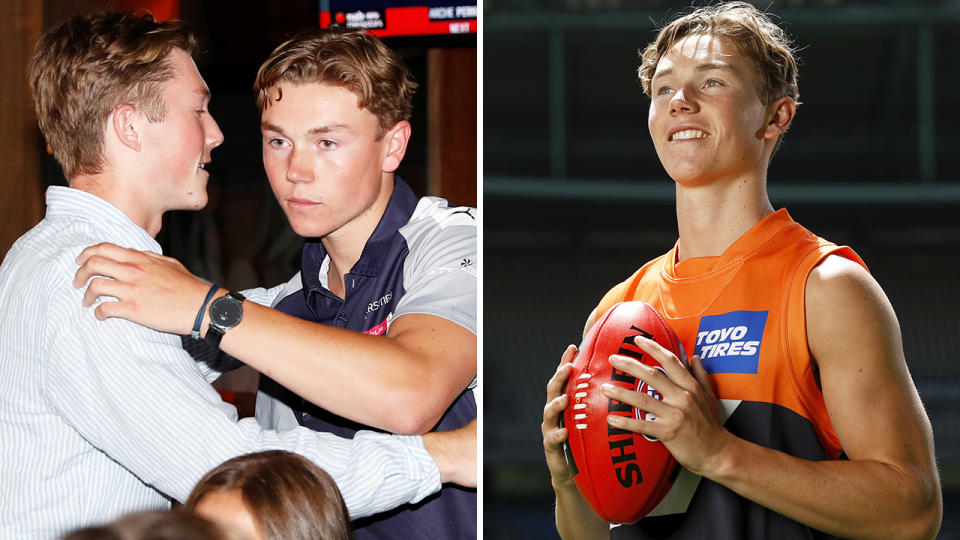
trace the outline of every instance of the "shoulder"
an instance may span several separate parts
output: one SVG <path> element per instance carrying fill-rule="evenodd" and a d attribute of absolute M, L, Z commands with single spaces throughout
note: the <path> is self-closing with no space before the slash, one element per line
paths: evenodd
<path fill-rule="evenodd" d="M 445 199 L 434 197 L 423 197 L 419 201 L 409 221 L 399 229 L 400 234 L 410 242 L 423 241 L 433 238 L 442 237 L 471 239 L 475 241 L 477 228 L 477 210 L 471 207 L 451 206 Z"/>
<path fill-rule="evenodd" d="M 820 307 L 828 307 L 832 305 L 852 303 L 854 304 L 871 303 L 886 297 L 877 282 L 861 264 L 845 257 L 835 254 L 830 254 L 817 264 L 810 272 L 807 277 L 806 298 L 808 304 L 812 303 Z"/>
<path fill-rule="evenodd" d="M 459 225 L 476 227 L 477 213 L 476 208 L 463 206 L 453 206 L 445 199 L 437 197 L 427 196 L 420 199 L 410 219 L 411 224 L 424 220 L 431 220 L 438 226 L 443 228 L 448 226 Z"/>
<path fill-rule="evenodd" d="M 58 223 L 44 220 L 18 240 L 6 255 L 3 263 L 4 279 L 14 287 L 29 291 L 35 302 L 38 296 L 60 295 L 81 296 L 81 292 L 73 288 L 72 282 L 77 269 L 76 259 L 84 248 L 97 243 L 96 238 L 83 223 Z"/>
<path fill-rule="evenodd" d="M 832 356 L 831 351 L 846 351 L 854 354 L 857 348 L 873 349 L 899 346 L 900 340 L 899 326 L 893 308 L 881 287 L 865 268 L 856 262 L 838 255 L 829 255 L 808 273 L 805 295 L 805 308 L 807 319 L 807 337 L 812 355 L 819 361 Z"/>
<path fill-rule="evenodd" d="M 431 265 L 453 261 L 459 264 L 463 262 L 472 266 L 476 264 L 477 244 L 477 217 L 475 208 L 450 206 L 446 200 L 434 197 L 423 197 L 419 202 L 410 220 L 398 231 L 414 261 L 419 261 L 418 266 L 422 264 Z"/>

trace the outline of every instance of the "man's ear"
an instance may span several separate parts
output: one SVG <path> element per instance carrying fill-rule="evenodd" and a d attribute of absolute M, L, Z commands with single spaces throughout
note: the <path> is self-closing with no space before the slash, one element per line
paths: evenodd
<path fill-rule="evenodd" d="M 382 163 L 382 172 L 392 173 L 398 168 L 404 156 L 411 134 L 411 127 L 408 121 L 403 120 L 394 125 L 391 129 L 386 132 L 383 137 L 386 144 L 386 151 Z"/>
<path fill-rule="evenodd" d="M 781 135 L 787 130 L 795 115 L 796 111 L 796 104 L 792 98 L 788 97 L 782 97 L 774 102 L 768 110 L 768 120 L 762 132 L 763 139 L 775 139 Z"/>
<path fill-rule="evenodd" d="M 125 146 L 135 151 L 140 151 L 142 143 L 139 131 L 139 111 L 132 104 L 122 104 L 115 109 L 111 115 L 110 122 L 110 128 L 112 135 L 116 137 L 119 142 Z"/>

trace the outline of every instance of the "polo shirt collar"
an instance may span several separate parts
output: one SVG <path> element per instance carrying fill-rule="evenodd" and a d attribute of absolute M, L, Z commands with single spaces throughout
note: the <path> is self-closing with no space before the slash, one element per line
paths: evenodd
<path fill-rule="evenodd" d="M 377 275 L 383 265 L 387 253 L 399 229 L 408 223 L 416 207 L 418 200 L 410 187 L 400 177 L 395 177 L 393 191 L 385 211 L 373 233 L 367 241 L 359 259 L 351 269 L 349 273 L 370 276 Z M 311 290 L 327 290 L 326 274 L 328 255 L 320 239 L 309 239 L 304 245 L 302 252 L 301 267 L 301 275 L 304 293 L 308 295 Z"/>

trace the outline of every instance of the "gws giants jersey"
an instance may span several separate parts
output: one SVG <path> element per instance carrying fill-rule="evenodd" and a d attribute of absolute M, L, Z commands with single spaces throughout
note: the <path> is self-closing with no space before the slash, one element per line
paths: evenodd
<path fill-rule="evenodd" d="M 677 247 L 647 264 L 604 296 L 594 313 L 601 314 L 618 301 L 641 300 L 653 305 L 675 330 L 688 356 L 700 355 L 715 387 L 725 428 L 741 438 L 808 460 L 843 459 L 840 443 L 830 421 L 810 360 L 806 334 L 804 298 L 806 281 L 811 269 L 832 253 L 865 265 L 852 250 L 819 238 L 792 220 L 783 208 L 759 222 L 718 257 L 693 258 L 676 263 Z M 634 525 L 612 527 L 611 538 L 664 538 L 737 540 L 750 539 L 804 539 L 829 537 L 748 500 L 722 486 L 682 469 L 671 491 L 652 513 Z"/>
<path fill-rule="evenodd" d="M 341 299 L 327 289 L 329 258 L 320 240 L 308 240 L 303 248 L 300 273 L 289 282 L 275 307 L 284 312 L 312 321 L 374 335 L 386 334 L 392 320 L 404 314 L 419 313 L 439 316 L 457 323 L 475 334 L 477 330 L 477 265 L 476 212 L 474 208 L 449 206 L 446 200 L 433 197 L 417 199 L 407 184 L 396 177 L 394 190 L 384 215 L 368 241 L 359 260 L 345 277 L 345 299 Z M 475 538 L 477 525 L 477 491 L 446 484 L 440 492 L 415 505 L 409 505 L 353 523 L 356 538 L 428 538 L 437 540 L 449 538 Z M 340 417 L 313 405 L 265 377 L 261 377 L 261 390 L 257 403 L 257 419 L 268 428 L 283 429 L 293 421 L 316 430 L 351 438 L 359 429 L 375 429 Z M 473 390 L 465 389 L 449 408 L 434 429 L 444 431 L 461 427 L 477 416 L 477 407 Z"/>

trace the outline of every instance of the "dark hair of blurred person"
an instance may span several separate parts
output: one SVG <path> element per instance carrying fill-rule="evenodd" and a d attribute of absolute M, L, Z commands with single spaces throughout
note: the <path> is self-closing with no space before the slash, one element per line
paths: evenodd
<path fill-rule="evenodd" d="M 279 450 L 274 450 L 244 455 L 228 460 L 208 473 L 199 481 L 185 503 L 186 508 L 219 524 L 227 530 L 242 533 L 266 540 L 348 540 L 353 538 L 346 508 L 334 481 L 325 471 L 299 455 Z"/>
<path fill-rule="evenodd" d="M 225 533 L 215 524 L 207 519 L 195 514 L 180 510 L 167 511 L 155 510 L 128 514 L 109 524 L 78 529 L 63 536 L 61 540 L 236 540 L 236 537 Z"/>

